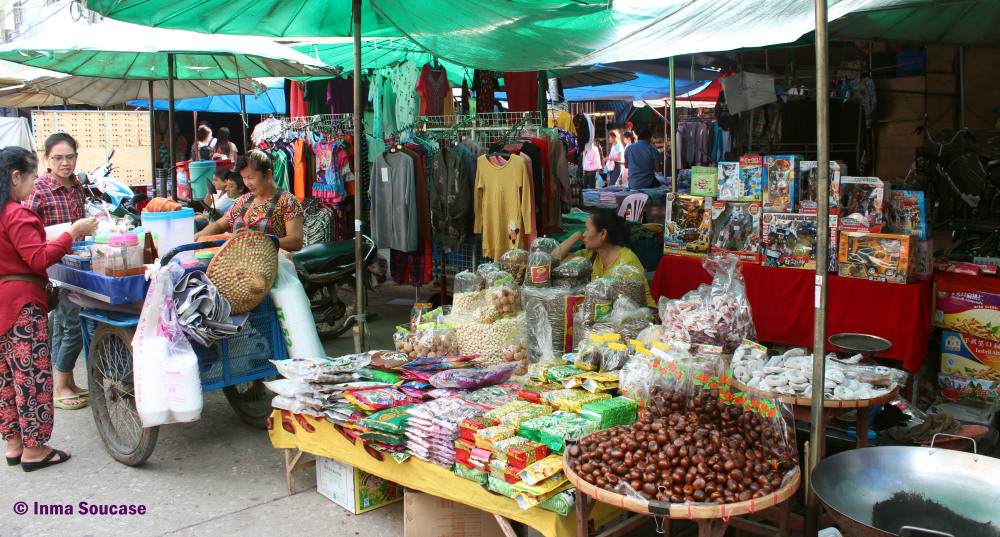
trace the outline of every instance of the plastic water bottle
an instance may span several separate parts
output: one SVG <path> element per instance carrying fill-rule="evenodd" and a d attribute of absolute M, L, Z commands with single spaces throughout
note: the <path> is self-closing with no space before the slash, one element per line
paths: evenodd
<path fill-rule="evenodd" d="M 819 530 L 818 537 L 843 537 L 837 528 L 831 527 L 820 531 Z"/>

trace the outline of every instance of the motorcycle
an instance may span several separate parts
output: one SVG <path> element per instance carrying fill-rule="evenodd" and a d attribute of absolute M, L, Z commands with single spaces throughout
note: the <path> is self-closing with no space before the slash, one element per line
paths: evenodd
<path fill-rule="evenodd" d="M 100 214 L 104 209 L 105 204 L 109 205 L 108 210 L 112 215 L 120 217 L 129 217 L 136 226 L 140 220 L 137 206 L 148 197 L 142 193 L 136 194 L 128 184 L 114 178 L 110 175 L 117 167 L 111 162 L 115 152 L 113 148 L 108 155 L 106 164 L 100 166 L 94 169 L 89 175 L 82 172 L 78 172 L 78 178 L 87 191 L 89 200 L 92 208 L 91 213 Z"/>
<path fill-rule="evenodd" d="M 366 252 L 360 266 L 356 268 L 354 239 L 319 243 L 307 246 L 292 255 L 298 275 L 310 300 L 310 304 L 317 330 L 321 339 L 325 340 L 337 337 L 348 331 L 354 323 L 355 307 L 356 281 L 355 270 L 363 271 L 363 279 L 366 292 L 372 289 L 368 266 L 377 261 L 377 249 L 373 240 L 367 236 L 363 236 Z"/>

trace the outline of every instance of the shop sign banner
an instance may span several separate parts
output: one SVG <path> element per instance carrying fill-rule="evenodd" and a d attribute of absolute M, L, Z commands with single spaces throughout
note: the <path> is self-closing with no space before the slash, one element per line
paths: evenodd
<path fill-rule="evenodd" d="M 777 98 L 774 87 L 774 76 L 765 74 L 741 73 L 728 77 L 721 78 L 729 113 L 735 114 L 775 102 Z"/>

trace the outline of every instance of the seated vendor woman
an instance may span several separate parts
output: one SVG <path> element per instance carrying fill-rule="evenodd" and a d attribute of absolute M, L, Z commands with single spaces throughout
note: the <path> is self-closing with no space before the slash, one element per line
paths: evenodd
<path fill-rule="evenodd" d="M 299 251 L 303 245 L 303 208 L 297 199 L 289 192 L 278 187 L 274 180 L 274 169 L 271 157 L 261 150 L 251 150 L 236 165 L 236 173 L 240 175 L 249 192 L 233 202 L 222 218 L 212 223 L 195 235 L 196 238 L 228 232 L 238 232 L 245 229 L 250 229 L 273 235 L 278 238 L 280 248 L 287 251 Z"/>
<path fill-rule="evenodd" d="M 646 294 L 647 307 L 655 309 L 656 305 L 651 295 L 644 268 L 635 254 L 628 248 L 624 246 L 628 241 L 627 221 L 609 209 L 602 209 L 592 213 L 586 221 L 584 232 L 576 232 L 562 243 L 560 250 L 561 257 L 566 258 L 571 250 L 581 239 L 585 249 L 573 253 L 588 259 L 593 263 L 592 279 L 608 276 L 612 268 L 619 265 L 628 265 L 636 268 L 643 277 Z"/>

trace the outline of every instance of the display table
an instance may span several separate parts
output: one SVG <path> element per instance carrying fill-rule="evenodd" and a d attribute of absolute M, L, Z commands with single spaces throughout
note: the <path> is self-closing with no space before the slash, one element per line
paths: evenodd
<path fill-rule="evenodd" d="M 906 285 L 839 277 L 832 274 L 829 278 L 827 301 L 828 334 L 855 332 L 887 338 L 894 346 L 886 353 L 878 356 L 902 361 L 905 369 L 917 373 L 926 354 L 933 306 L 931 282 L 920 282 Z M 759 341 L 809 347 L 813 345 L 815 271 L 745 264 L 742 267 Z M 671 299 L 679 298 L 703 283 L 710 284 L 712 279 L 699 258 L 665 255 L 660 262 L 650 289 L 654 299 L 664 296 Z"/>
<path fill-rule="evenodd" d="M 268 431 L 273 446 L 278 449 L 293 450 L 334 459 L 363 471 L 394 482 L 408 488 L 467 505 L 532 527 L 547 537 L 569 537 L 577 535 L 576 511 L 564 516 L 538 508 L 522 510 L 514 500 L 491 492 L 474 482 L 457 476 L 450 471 L 437 465 L 412 457 L 401 463 L 382 453 L 370 454 L 361 441 L 353 443 L 338 431 L 333 424 L 325 420 L 276 410 L 270 418 L 275 425 Z M 590 514 L 595 527 L 600 527 L 621 514 L 621 510 L 603 503 Z M 292 457 L 286 451 L 286 472 L 307 466 L 299 461 L 299 457 Z M 374 456 L 381 456 L 383 460 L 378 460 Z M 285 423 L 281 418 L 285 413 Z"/>

